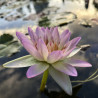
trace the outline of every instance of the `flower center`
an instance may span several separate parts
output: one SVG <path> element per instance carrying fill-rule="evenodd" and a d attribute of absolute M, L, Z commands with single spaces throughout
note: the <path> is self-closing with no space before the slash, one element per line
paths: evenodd
<path fill-rule="evenodd" d="M 58 50 L 58 46 L 55 42 L 54 44 L 52 41 L 48 43 L 47 46 L 49 52 L 50 54 L 53 50 L 54 51 Z"/>

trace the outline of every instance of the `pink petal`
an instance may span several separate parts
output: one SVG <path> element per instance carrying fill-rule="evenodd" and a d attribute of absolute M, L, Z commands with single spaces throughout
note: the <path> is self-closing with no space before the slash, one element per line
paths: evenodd
<path fill-rule="evenodd" d="M 77 72 L 75 68 L 72 66 L 63 62 L 57 62 L 52 64 L 55 69 L 68 75 L 73 76 L 77 76 Z"/>
<path fill-rule="evenodd" d="M 63 57 L 60 59 L 62 60 L 66 59 L 70 54 L 76 47 L 73 47 L 73 48 L 67 51 L 65 50 L 64 54 L 63 52 Z"/>
<path fill-rule="evenodd" d="M 41 74 L 42 73 L 46 70 L 48 69 L 49 65 L 47 64 L 41 63 L 43 64 L 36 64 L 30 67 L 29 68 L 27 71 L 26 76 L 27 74 L 27 78 L 32 78 L 36 76 Z"/>
<path fill-rule="evenodd" d="M 45 28 L 43 27 L 41 27 L 42 31 L 45 32 Z"/>
<path fill-rule="evenodd" d="M 71 82 L 69 76 L 57 70 L 52 67 L 49 67 L 49 73 L 52 77 L 58 84 L 67 94 L 72 95 L 72 87 Z"/>
<path fill-rule="evenodd" d="M 38 60 L 43 61 L 43 57 L 39 54 L 35 47 L 36 46 L 33 46 L 32 42 L 23 34 L 19 32 L 16 32 L 16 34 L 19 39 L 24 47 L 32 56 Z"/>
<path fill-rule="evenodd" d="M 35 45 L 38 38 L 37 39 L 36 33 L 34 33 L 32 29 L 29 27 L 28 28 L 28 32 L 33 43 Z"/>
<path fill-rule="evenodd" d="M 47 45 L 48 42 L 48 39 L 47 34 L 45 31 L 44 37 L 44 41 Z"/>
<path fill-rule="evenodd" d="M 52 28 L 50 31 L 47 27 L 45 31 L 48 41 L 48 42 L 53 41 L 52 32 L 51 33 Z"/>
<path fill-rule="evenodd" d="M 60 37 L 59 34 L 58 29 L 59 28 L 55 27 L 52 34 L 53 39 L 54 43 L 56 43 L 58 45 L 60 41 Z"/>
<path fill-rule="evenodd" d="M 62 58 L 64 58 L 70 54 L 76 47 L 76 46 L 80 40 L 81 38 L 82 37 L 79 37 L 75 38 L 68 42 L 65 47 L 64 53 L 64 57 Z"/>
<path fill-rule="evenodd" d="M 50 30 L 51 34 L 53 32 L 54 28 L 55 27 L 51 27 Z"/>
<path fill-rule="evenodd" d="M 36 30 L 36 34 L 38 38 L 44 39 L 44 34 L 43 30 L 39 27 L 37 27 Z"/>
<path fill-rule="evenodd" d="M 70 50 L 74 47 L 76 47 L 76 46 L 80 40 L 81 38 L 82 37 L 77 37 L 73 39 L 69 42 L 68 42 L 67 46 L 66 51 Z"/>
<path fill-rule="evenodd" d="M 72 59 L 70 59 L 70 61 L 69 59 L 67 63 L 75 67 L 91 67 L 93 66 L 89 63 L 84 61 Z"/>
<path fill-rule="evenodd" d="M 39 39 L 37 45 L 38 49 L 40 53 L 43 57 L 46 62 L 47 60 L 48 54 L 48 50 L 46 45 L 42 39 Z"/>
<path fill-rule="evenodd" d="M 50 53 L 47 59 L 48 64 L 49 63 L 53 63 L 60 60 L 62 57 L 63 56 L 62 51 L 61 51 L 57 50 L 59 51 L 54 51 Z"/>
<path fill-rule="evenodd" d="M 27 38 L 27 36 L 19 32 L 16 32 L 16 35 L 21 42 L 23 38 L 24 40 L 28 41 L 27 42 L 32 44 L 33 45 L 31 41 Z"/>
<path fill-rule="evenodd" d="M 48 33 L 50 33 L 48 27 L 45 29 L 44 35 L 44 39 L 45 43 L 48 43 Z"/>
<path fill-rule="evenodd" d="M 42 57 L 34 46 L 30 44 L 25 42 L 26 41 L 22 41 L 22 43 L 25 49 L 33 56 L 35 57 L 33 58 L 36 58 L 38 60 L 43 61 L 43 57 Z"/>
<path fill-rule="evenodd" d="M 66 31 L 62 32 L 61 36 L 60 34 L 60 39 L 63 39 L 66 35 L 67 33 L 68 35 L 69 30 L 64 30 Z"/>
<path fill-rule="evenodd" d="M 59 46 L 61 50 L 67 42 L 68 42 L 70 38 L 71 32 L 67 32 L 69 33 L 66 33 L 66 35 L 62 37 L 61 37 L 60 41 L 60 45 Z"/>
<path fill-rule="evenodd" d="M 54 48 L 54 44 L 51 40 L 50 43 L 49 41 L 47 45 L 48 51 L 50 54 L 51 52 Z"/>

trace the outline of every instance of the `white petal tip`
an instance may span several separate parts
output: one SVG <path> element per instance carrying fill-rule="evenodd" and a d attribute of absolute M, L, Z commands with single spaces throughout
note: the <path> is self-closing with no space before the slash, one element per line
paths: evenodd
<path fill-rule="evenodd" d="M 66 93 L 71 96 L 72 96 L 72 91 Z"/>

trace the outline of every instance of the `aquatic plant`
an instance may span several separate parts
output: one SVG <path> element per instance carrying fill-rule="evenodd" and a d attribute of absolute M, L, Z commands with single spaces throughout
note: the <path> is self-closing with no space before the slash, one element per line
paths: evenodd
<path fill-rule="evenodd" d="M 5 67 L 9 68 L 13 68 L 26 67 L 30 66 L 27 71 L 26 76 L 27 74 L 27 78 L 32 78 L 43 73 L 44 73 L 43 76 L 40 88 L 40 91 L 44 91 L 45 85 L 47 80 L 48 74 L 49 73 L 52 77 L 58 84 L 67 94 L 72 95 L 72 87 L 71 82 L 69 76 L 77 76 L 77 69 L 76 71 L 75 67 L 90 67 L 92 66 L 90 63 L 83 61 L 75 59 L 70 58 L 75 54 L 80 51 L 81 48 L 77 48 L 76 46 L 80 40 L 81 38 L 82 37 L 77 37 L 71 40 L 70 41 L 71 32 L 68 30 L 63 31 L 60 35 L 57 27 L 51 28 L 37 27 L 35 33 L 29 26 L 28 28 L 28 32 L 30 36 L 30 39 L 25 35 L 19 32 L 16 32 L 16 35 L 21 42 L 24 48 L 28 51 L 30 55 L 24 56 L 6 63 L 2 65 Z"/>

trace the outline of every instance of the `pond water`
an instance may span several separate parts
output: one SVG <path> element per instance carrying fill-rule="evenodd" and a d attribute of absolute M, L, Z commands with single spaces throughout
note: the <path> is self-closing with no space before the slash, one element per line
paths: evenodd
<path fill-rule="evenodd" d="M 73 57 L 90 62 L 93 66 L 90 68 L 77 68 L 78 72 L 78 77 L 70 77 L 72 81 L 75 80 L 84 80 L 86 79 L 95 72 L 98 68 L 98 16 L 98 1 L 96 0 L 24 0 L 0 0 L 0 35 L 3 37 L 0 37 L 0 89 L 0 98 L 98 98 L 98 78 L 92 81 L 83 84 L 77 87 L 73 88 L 73 95 L 69 96 L 62 91 L 62 90 L 50 76 L 48 77 L 47 86 L 45 92 L 41 93 L 39 93 L 39 89 L 42 76 L 43 75 L 40 75 L 34 78 L 28 79 L 26 77 L 26 72 L 28 68 L 10 69 L 6 69 L 2 67 L 2 64 L 13 59 L 23 56 L 28 54 L 26 50 L 18 43 L 15 33 L 16 31 L 20 31 L 26 34 L 27 34 L 27 28 L 28 26 L 32 26 L 34 28 L 39 25 L 42 26 L 46 26 L 50 27 L 55 26 L 61 27 L 58 29 L 62 32 L 64 29 L 68 28 L 72 33 L 71 39 L 72 38 L 78 36 L 79 36 L 83 37 L 79 44 L 79 47 L 83 47 L 83 44 L 87 46 L 81 50 L 78 54 Z M 98 75 L 98 72 L 95 74 Z M 74 82 L 73 85 L 75 85 Z"/>

